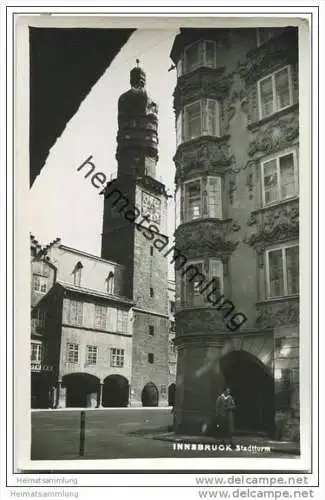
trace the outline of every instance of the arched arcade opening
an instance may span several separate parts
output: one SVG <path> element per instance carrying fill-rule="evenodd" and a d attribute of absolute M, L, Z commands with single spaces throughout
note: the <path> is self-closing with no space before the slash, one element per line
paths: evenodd
<path fill-rule="evenodd" d="M 62 379 L 62 386 L 66 388 L 66 407 L 93 407 L 97 406 L 97 403 L 100 385 L 100 380 L 96 376 L 85 373 L 75 373 L 66 375 Z"/>
<path fill-rule="evenodd" d="M 236 407 L 234 416 L 235 420 L 235 433 L 250 433 L 263 432 L 270 436 L 274 435 L 275 429 L 274 415 L 275 413 L 275 402 L 274 379 L 268 369 L 258 358 L 247 352 L 243 351 L 233 351 L 224 356 L 221 360 L 220 364 L 225 383 L 230 389 L 235 401 Z"/>
<path fill-rule="evenodd" d="M 148 382 L 144 387 L 142 391 L 141 399 L 142 401 L 142 405 L 148 407 L 157 407 L 159 402 L 159 393 L 157 388 L 155 384 L 151 382 Z"/>
<path fill-rule="evenodd" d="M 124 377 L 120 375 L 110 375 L 104 379 L 103 387 L 102 402 L 102 407 L 127 407 L 129 402 L 129 385 L 128 380 Z"/>

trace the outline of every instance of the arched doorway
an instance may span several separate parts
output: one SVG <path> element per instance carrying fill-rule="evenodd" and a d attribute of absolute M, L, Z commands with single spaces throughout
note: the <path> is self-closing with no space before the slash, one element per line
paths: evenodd
<path fill-rule="evenodd" d="M 143 406 L 152 407 L 158 406 L 159 399 L 159 395 L 158 390 L 155 384 L 151 382 L 148 382 L 144 387 L 142 391 L 142 398 L 141 396 Z"/>
<path fill-rule="evenodd" d="M 102 407 L 127 407 L 129 400 L 129 385 L 128 380 L 124 377 L 120 375 L 112 375 L 105 378 L 103 386 Z"/>
<path fill-rule="evenodd" d="M 66 407 L 93 407 L 97 406 L 97 403 L 100 385 L 99 379 L 95 376 L 84 373 L 72 373 L 74 374 L 65 375 L 62 379 L 62 386 L 66 388 Z"/>
<path fill-rule="evenodd" d="M 174 406 L 175 402 L 175 395 L 176 387 L 175 383 L 173 383 L 169 385 L 168 390 L 168 405 L 170 406 Z"/>
<path fill-rule="evenodd" d="M 260 432 L 264 432 L 271 436 L 274 434 L 275 428 L 274 417 L 275 405 L 274 381 L 273 377 L 265 365 L 257 358 L 251 354 L 245 351 L 232 351 L 221 359 L 221 368 L 225 381 L 225 385 L 229 387 L 236 403 L 235 420 L 235 428 L 237 432 L 253 433 Z"/>

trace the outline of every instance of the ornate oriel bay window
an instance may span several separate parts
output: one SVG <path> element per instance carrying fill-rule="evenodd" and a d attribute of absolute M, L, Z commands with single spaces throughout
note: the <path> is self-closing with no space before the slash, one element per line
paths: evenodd
<path fill-rule="evenodd" d="M 180 58 L 177 65 L 177 73 L 178 77 L 195 70 L 200 67 L 216 68 L 216 43 L 213 41 L 204 40 L 200 40 L 189 45 L 184 49 L 183 54 Z"/>
<path fill-rule="evenodd" d="M 176 215 L 180 216 L 180 220 L 175 221 L 178 223 L 188 222 L 192 220 L 206 218 L 215 218 L 222 219 L 223 215 L 222 210 L 222 185 L 220 176 L 209 176 L 207 177 L 200 177 L 187 181 L 180 187 L 176 190 Z"/>
<path fill-rule="evenodd" d="M 298 194 L 298 177 L 297 158 L 295 150 L 285 153 L 279 154 L 261 162 L 262 174 L 262 192 L 263 206 L 276 202 L 290 198 Z"/>
<path fill-rule="evenodd" d="M 268 298 L 271 298 L 299 294 L 299 246 L 296 244 L 292 245 L 283 246 L 270 250 L 266 251 L 266 259 L 267 293 Z"/>
<path fill-rule="evenodd" d="M 219 102 L 214 99 L 200 99 L 184 106 L 183 110 L 180 111 L 176 121 L 176 134 L 177 146 L 182 143 L 204 135 L 208 135 L 218 137 L 220 137 L 220 119 Z"/>
<path fill-rule="evenodd" d="M 220 259 L 210 258 L 208 262 L 208 269 L 206 269 L 203 260 L 196 260 L 188 261 L 186 268 L 183 272 L 183 282 L 182 287 L 183 295 L 183 305 L 189 307 L 196 307 L 212 305 L 212 302 L 218 298 L 223 292 L 223 264 Z M 206 297 L 210 295 L 210 302 Z M 210 283 L 207 289 L 208 282 Z"/>
<path fill-rule="evenodd" d="M 260 119 L 264 118 L 293 104 L 292 80 L 291 69 L 290 65 L 285 67 L 280 69 L 269 75 L 259 80 L 257 84 L 258 88 L 259 108 L 259 113 Z"/>

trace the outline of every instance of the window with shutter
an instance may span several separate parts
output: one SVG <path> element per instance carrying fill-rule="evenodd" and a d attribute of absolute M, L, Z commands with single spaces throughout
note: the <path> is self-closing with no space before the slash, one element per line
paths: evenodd
<path fill-rule="evenodd" d="M 106 330 L 107 326 L 107 306 L 95 305 L 95 327 L 98 329 L 102 330 Z"/>
<path fill-rule="evenodd" d="M 118 331 L 117 330 L 117 309 L 113 307 L 107 307 L 107 330 L 114 332 Z"/>
<path fill-rule="evenodd" d="M 119 310 L 118 308 L 117 313 L 117 331 L 121 332 L 122 333 L 127 333 L 128 314 L 127 311 Z"/>
<path fill-rule="evenodd" d="M 79 301 L 72 300 L 70 301 L 69 316 L 69 321 L 71 324 L 80 325 L 83 323 L 83 303 Z"/>

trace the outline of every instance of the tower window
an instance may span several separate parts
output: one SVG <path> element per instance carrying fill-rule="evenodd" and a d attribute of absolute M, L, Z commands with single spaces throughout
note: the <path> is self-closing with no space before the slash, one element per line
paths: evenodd
<path fill-rule="evenodd" d="M 150 287 L 150 296 L 152 299 L 154 295 L 154 291 L 152 287 Z"/>
<path fill-rule="evenodd" d="M 107 293 L 113 295 L 114 293 L 114 273 L 111 271 L 108 276 L 106 280 L 107 288 Z"/>
<path fill-rule="evenodd" d="M 83 266 L 81 262 L 79 261 L 76 265 L 73 271 L 73 281 L 75 286 L 80 286 L 81 284 L 81 277 Z"/>
<path fill-rule="evenodd" d="M 153 246 L 150 246 L 150 255 L 153 256 Z"/>
<path fill-rule="evenodd" d="M 154 354 L 152 353 L 148 353 L 148 363 L 153 364 L 154 362 Z"/>
<path fill-rule="evenodd" d="M 154 336 L 154 327 L 153 325 L 149 325 L 149 334 L 150 336 Z"/>

